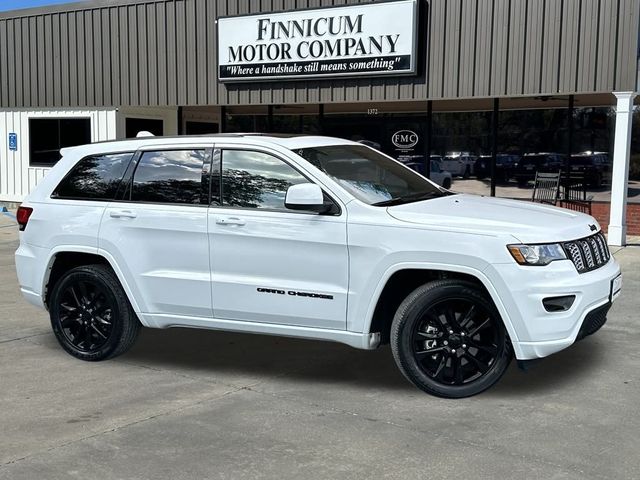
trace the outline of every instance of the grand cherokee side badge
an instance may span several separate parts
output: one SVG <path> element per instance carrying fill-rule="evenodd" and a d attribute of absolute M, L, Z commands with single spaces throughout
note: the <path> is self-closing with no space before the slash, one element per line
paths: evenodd
<path fill-rule="evenodd" d="M 592 224 L 590 224 L 589 227 L 591 231 L 596 231 L 597 229 L 596 225 Z"/>

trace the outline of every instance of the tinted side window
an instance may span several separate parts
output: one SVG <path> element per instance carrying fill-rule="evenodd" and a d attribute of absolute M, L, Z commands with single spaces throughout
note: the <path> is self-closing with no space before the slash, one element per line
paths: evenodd
<path fill-rule="evenodd" d="M 207 179 L 210 160 L 207 150 L 203 149 L 196 150 L 181 150 L 146 152 L 142 154 L 134 174 L 131 200 L 138 201 L 164 203 L 193 204 L 206 204 L 208 200 L 209 186 Z"/>
<path fill-rule="evenodd" d="M 222 154 L 222 176 L 223 204 L 229 206 L 265 209 L 279 209 L 286 210 L 284 203 L 287 190 L 291 185 L 308 182 L 308 180 L 290 166 L 281 160 L 271 155 L 259 152 L 238 150 L 224 150 Z"/>
<path fill-rule="evenodd" d="M 78 162 L 75 166 L 60 183 L 51 196 L 61 198 L 78 199 L 113 200 L 126 169 L 134 153 L 120 153 L 113 154 L 97 155 L 86 157 Z"/>

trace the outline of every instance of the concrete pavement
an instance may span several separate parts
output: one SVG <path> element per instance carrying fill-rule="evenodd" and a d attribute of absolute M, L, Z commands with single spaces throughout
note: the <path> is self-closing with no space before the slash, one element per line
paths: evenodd
<path fill-rule="evenodd" d="M 611 310 L 608 323 L 599 333 L 546 360 L 525 374 L 513 366 L 497 386 L 480 396 L 456 401 L 437 399 L 421 393 L 405 381 L 396 368 L 388 346 L 369 353 L 330 343 L 183 329 L 145 330 L 131 352 L 115 360 L 94 364 L 79 362 L 63 352 L 50 331 L 47 314 L 30 306 L 19 296 L 12 256 L 18 242 L 9 218 L 0 214 L 0 459 L 0 479 L 190 479 L 321 478 L 640 479 L 640 383 L 639 366 L 640 247 L 629 247 L 615 252 L 625 274 L 624 292 Z"/>

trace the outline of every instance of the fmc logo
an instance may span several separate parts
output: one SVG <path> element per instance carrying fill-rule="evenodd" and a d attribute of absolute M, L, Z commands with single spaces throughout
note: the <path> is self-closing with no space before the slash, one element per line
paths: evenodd
<path fill-rule="evenodd" d="M 413 148 L 418 142 L 419 137 L 416 133 L 410 130 L 400 130 L 392 135 L 392 143 L 399 149 L 405 150 Z"/>

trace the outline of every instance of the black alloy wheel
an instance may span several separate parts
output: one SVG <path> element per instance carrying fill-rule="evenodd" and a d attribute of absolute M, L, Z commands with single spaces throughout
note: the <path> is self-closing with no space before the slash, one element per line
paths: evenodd
<path fill-rule="evenodd" d="M 479 393 L 493 385 L 505 372 L 511 360 L 510 343 L 499 315 L 492 302 L 474 284 L 453 280 L 442 280 L 423 285 L 408 296 L 399 308 L 392 325 L 391 344 L 395 359 L 404 375 L 413 383 L 424 391 L 441 397 L 454 398 L 466 397 Z"/>
<path fill-rule="evenodd" d="M 140 329 L 140 325 L 119 282 L 110 268 L 102 265 L 89 265 L 75 268 L 66 273 L 55 285 L 50 299 L 50 315 L 53 330 L 60 344 L 68 353 L 83 360 L 96 361 L 114 357 L 129 349 L 134 342 Z"/>

